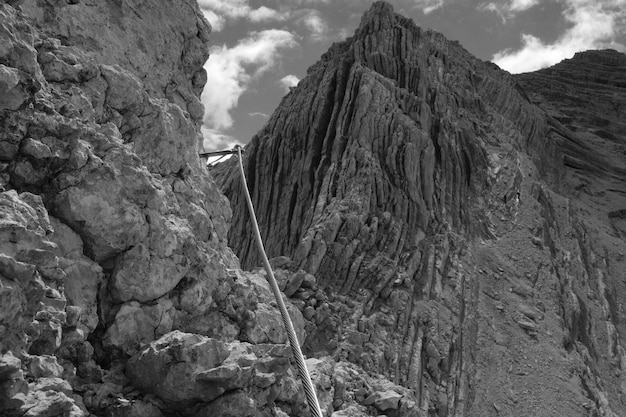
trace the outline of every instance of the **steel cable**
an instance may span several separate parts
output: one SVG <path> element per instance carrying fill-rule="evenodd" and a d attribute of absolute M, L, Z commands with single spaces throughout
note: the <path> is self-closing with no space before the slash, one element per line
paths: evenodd
<path fill-rule="evenodd" d="M 242 183 L 251 219 L 255 234 L 257 246 L 261 255 L 266 272 L 268 281 L 279 308 L 282 319 L 297 366 L 299 374 L 303 384 L 309 407 L 312 413 L 313 417 L 323 417 L 314 386 L 310 377 L 291 319 L 287 310 L 264 247 L 251 198 L 248 188 L 244 171 L 241 148 L 238 144 L 235 148 L 237 152 Z"/>

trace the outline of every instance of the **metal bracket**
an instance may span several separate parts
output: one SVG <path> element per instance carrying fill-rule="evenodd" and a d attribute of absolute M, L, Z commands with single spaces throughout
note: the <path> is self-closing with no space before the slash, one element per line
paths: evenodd
<path fill-rule="evenodd" d="M 216 160 L 211 162 L 212 165 L 218 162 L 226 156 L 234 154 L 238 154 L 238 152 L 243 153 L 244 149 L 239 145 L 235 145 L 234 149 L 228 150 L 208 152 L 204 152 L 197 154 L 204 159 L 204 163 L 208 166 L 209 162 L 209 157 L 221 156 Z"/>
<path fill-rule="evenodd" d="M 199 153 L 200 158 L 201 157 L 208 158 L 212 156 L 223 156 L 231 154 L 236 154 L 237 152 L 237 147 L 241 148 L 242 153 L 244 149 L 239 146 L 241 145 L 236 145 L 233 149 L 229 150 L 218 151 L 208 152 Z"/>

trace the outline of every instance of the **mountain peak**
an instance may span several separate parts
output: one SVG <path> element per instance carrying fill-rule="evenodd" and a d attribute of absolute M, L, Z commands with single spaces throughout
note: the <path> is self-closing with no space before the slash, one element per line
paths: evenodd
<path fill-rule="evenodd" d="M 369 10 L 365 12 L 362 18 L 365 19 L 369 15 L 386 15 L 384 14 L 395 15 L 394 11 L 393 6 L 389 3 L 385 1 L 375 1 L 371 6 Z"/>
<path fill-rule="evenodd" d="M 396 19 L 396 15 L 392 5 L 384 1 L 378 1 L 373 3 L 369 10 L 363 14 L 359 27 L 361 29 L 365 28 L 371 25 L 374 25 L 374 30 L 378 30 L 392 26 Z"/>

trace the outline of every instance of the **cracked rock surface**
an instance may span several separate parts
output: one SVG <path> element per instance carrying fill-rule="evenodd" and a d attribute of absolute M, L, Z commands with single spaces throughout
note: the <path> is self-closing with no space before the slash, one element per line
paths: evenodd
<path fill-rule="evenodd" d="M 326 417 L 623 415 L 626 390 L 623 311 L 626 217 L 623 114 L 625 57 L 614 51 L 589 51 L 537 73 L 513 76 L 471 56 L 461 46 L 396 14 L 387 3 L 375 2 L 352 37 L 331 47 L 288 95 L 245 151 L 245 165 L 266 245 Z M 309 416 L 275 301 L 258 262 L 233 161 L 207 172 L 200 159 L 202 107 L 199 98 L 207 78 L 202 66 L 208 56 L 210 29 L 194 1 L 26 1 L 0 2 L 0 416 L 153 416 Z"/>
<path fill-rule="evenodd" d="M 230 211 L 228 203 L 206 171 L 198 155 L 202 141 L 200 126 L 203 110 L 198 98 L 207 79 L 202 66 L 208 57 L 209 27 L 195 2 L 54 2 L 24 1 L 17 5 L 0 3 L 0 291 L 0 414 L 10 416 L 106 416 L 210 415 L 224 403 L 236 408 L 251 403 L 259 415 L 269 415 L 281 406 L 291 414 L 305 406 L 290 366 L 286 334 L 264 277 L 242 271 L 226 240 Z M 304 340 L 304 321 L 299 310 L 289 304 L 299 333 Z M 210 346 L 219 346 L 216 363 L 204 364 L 200 350 L 211 356 Z M 185 366 L 171 366 L 165 356 Z M 182 376 L 190 380 L 188 387 L 179 383 Z"/>
<path fill-rule="evenodd" d="M 246 146 L 245 170 L 269 255 L 289 257 L 288 270 L 317 278 L 312 288 L 289 289 L 310 330 L 304 345 L 306 354 L 352 363 L 411 391 L 382 387 L 356 398 L 361 410 L 350 402 L 332 402 L 334 416 L 379 415 L 399 416 L 574 415 L 624 415 L 624 333 L 623 326 L 624 230 L 625 183 L 623 105 L 626 94 L 623 81 L 624 55 L 614 51 L 589 51 L 539 72 L 513 76 L 471 56 L 459 44 L 431 31 L 424 31 L 382 2 L 375 2 L 352 37 L 331 47 L 283 100 L 264 128 Z M 259 264 L 234 162 L 226 162 L 213 169 L 234 209 L 228 241 L 246 268 Z"/>

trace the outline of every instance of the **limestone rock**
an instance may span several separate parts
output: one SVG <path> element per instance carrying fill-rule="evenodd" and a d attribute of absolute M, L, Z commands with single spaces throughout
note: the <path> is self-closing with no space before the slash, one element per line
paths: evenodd
<path fill-rule="evenodd" d="M 20 87 L 20 77 L 17 69 L 0 64 L 0 98 L 0 110 L 10 109 L 11 110 L 17 110 L 29 96 Z"/>
<path fill-rule="evenodd" d="M 93 185 L 80 188 L 74 187 L 66 189 L 56 196 L 56 211 L 69 225 L 79 230 L 93 258 L 98 262 L 121 253 L 133 246 L 146 239 L 148 232 L 148 225 L 144 216 L 138 207 L 123 197 L 123 189 L 119 183 L 111 181 L 96 181 Z"/>
<path fill-rule="evenodd" d="M 39 378 L 34 385 L 33 391 L 49 391 L 60 392 L 70 397 L 72 396 L 73 390 L 69 382 L 63 379 L 56 377 L 48 377 L 44 378 Z"/>
<path fill-rule="evenodd" d="M 140 81 L 134 76 L 118 66 L 101 65 L 100 70 L 108 86 L 106 93 L 105 104 L 119 111 L 130 110 L 137 110 L 137 107 L 143 103 L 143 89 Z"/>
<path fill-rule="evenodd" d="M 301 269 L 317 278 L 310 289 L 284 287 L 310 323 L 304 348 L 312 356 L 332 355 L 398 381 L 398 387 L 362 388 L 355 397 L 374 405 L 375 393 L 390 393 L 390 415 L 486 415 L 493 412 L 488 403 L 495 395 L 507 402 L 505 363 L 519 355 L 491 344 L 490 337 L 501 343 L 527 345 L 528 331 L 539 345 L 532 353 L 543 365 L 528 365 L 532 377 L 512 383 L 525 399 L 546 405 L 545 415 L 578 412 L 536 387 L 546 366 L 553 370 L 549 384 L 560 386 L 564 362 L 548 365 L 552 345 L 577 356 L 581 369 L 602 369 L 604 384 L 582 372 L 578 382 L 591 385 L 597 412 L 612 415 L 621 408 L 618 390 L 612 389 L 619 379 L 599 351 L 614 350 L 613 361 L 621 361 L 623 323 L 615 303 L 626 288 L 618 277 L 624 261 L 620 207 L 626 205 L 623 189 L 626 170 L 623 155 L 623 54 L 613 51 L 590 51 L 536 73 L 513 76 L 471 56 L 458 43 L 445 40 L 440 34 L 418 28 L 412 21 L 393 12 L 390 4 L 375 2 L 351 38 L 333 45 L 284 98 L 268 122 L 247 145 L 243 163 L 269 257 L 292 258 L 289 269 Z M 246 268 L 258 265 L 236 165 L 231 160 L 213 169 L 234 211 L 228 240 Z M 540 407 L 518 400 L 510 413 L 544 413 Z M 416 396 L 400 397 L 403 387 L 415 390 Z M 607 324 L 596 328 L 590 321 L 598 319 Z M 333 407 L 351 407 L 338 399 Z M 588 395 L 578 390 L 570 398 Z M 524 304 L 540 309 L 512 307 Z M 602 255 L 602 247 L 614 248 Z"/>
<path fill-rule="evenodd" d="M 306 274 L 304 271 L 299 271 L 294 274 L 290 276 L 283 291 L 285 295 L 289 297 L 293 296 L 300 287 L 304 281 Z"/>
<path fill-rule="evenodd" d="M 0 323 L 3 333 L 0 343 L 2 350 L 12 350 L 16 353 L 28 348 L 41 334 L 43 329 L 45 341 L 45 329 L 48 325 L 34 320 L 38 313 L 49 317 L 42 309 L 41 302 L 47 302 L 46 291 L 47 287 L 43 280 L 43 275 L 49 275 L 48 260 L 54 264 L 55 259 L 51 251 L 53 244 L 45 237 L 50 225 L 46 211 L 42 212 L 41 200 L 25 193 L 21 196 L 12 190 L 0 194 L 0 234 L 2 238 L 0 245 L 0 297 L 2 301 L 0 309 Z M 51 324 L 52 338 L 56 339 L 58 324 Z M 50 310 L 58 312 L 52 305 Z M 54 300 L 50 298 L 49 303 L 54 304 Z"/>
<path fill-rule="evenodd" d="M 21 6 L 24 13 L 38 22 L 54 37 L 68 39 L 70 44 L 75 45 L 87 52 L 100 63 L 110 65 L 117 65 L 149 83 L 150 90 L 164 94 L 166 87 L 170 86 L 170 94 L 175 95 L 177 91 L 183 90 L 182 97 L 187 92 L 199 94 L 203 84 L 197 73 L 202 71 L 202 66 L 208 57 L 207 43 L 210 27 L 196 6 L 189 1 L 187 10 L 182 11 L 179 5 L 161 4 L 157 7 L 125 1 L 112 7 L 86 2 L 76 2 L 70 5 L 60 3 L 48 9 L 37 1 L 25 0 Z M 158 67 L 164 71 L 153 71 Z"/>
<path fill-rule="evenodd" d="M 383 412 L 391 410 L 399 409 L 399 402 L 403 396 L 394 391 L 388 390 L 390 391 L 378 392 L 373 394 L 365 400 L 365 404 L 372 404 L 378 409 Z"/>
<path fill-rule="evenodd" d="M 35 378 L 46 377 L 59 377 L 62 375 L 63 369 L 58 363 L 56 357 L 52 356 L 34 356 L 30 358 L 29 369 L 29 374 Z"/>
<path fill-rule="evenodd" d="M 21 361 L 10 353 L 0 356 L 0 411 L 6 412 L 8 410 L 17 409 L 25 403 L 25 398 L 29 391 L 28 385 L 24 379 L 21 367 Z"/>
<path fill-rule="evenodd" d="M 162 417 L 163 415 L 159 408 L 156 405 L 138 400 L 134 400 L 134 401 L 126 403 L 117 409 L 121 411 L 123 416 L 128 417 Z"/>
<path fill-rule="evenodd" d="M 564 164 L 576 169 L 593 173 L 605 172 L 615 174 L 623 168 L 617 155 L 606 148 L 605 143 L 618 145 L 623 137 L 623 109 L 625 97 L 623 93 L 624 86 L 623 69 L 626 65 L 626 56 L 614 50 L 578 52 L 572 59 L 565 60 L 549 69 L 515 76 L 519 83 L 524 87 L 532 101 L 545 109 L 551 117 L 550 123 L 553 127 L 551 135 L 564 156 Z M 614 150 L 621 151 L 618 146 Z"/>
<path fill-rule="evenodd" d="M 591 51 L 535 74 L 512 76 L 471 56 L 463 48 L 393 12 L 389 4 L 375 2 L 352 37 L 333 46 L 292 91 L 248 147 L 245 162 L 264 237 L 327 416 L 491 415 L 494 411 L 516 415 L 620 415 L 626 379 L 623 372 L 626 325 L 623 317 L 625 208 L 623 146 L 623 55 L 613 51 Z M 297 381 L 273 296 L 261 271 L 243 272 L 226 241 L 232 209 L 198 159 L 202 106 L 198 99 L 204 82 L 209 28 L 195 2 L 106 2 L 22 0 L 0 3 L 0 351 L 1 405 L 20 415 L 260 415 L 307 415 L 301 383 Z M 231 197 L 234 213 L 229 240 L 247 268 L 258 264 L 233 162 L 212 171 Z"/>
<path fill-rule="evenodd" d="M 66 415 L 72 417 L 86 417 L 87 415 L 72 399 L 62 392 L 50 391 L 33 391 L 27 398 L 26 403 L 20 409 L 24 416 L 33 417 L 37 417 L 61 415 Z"/>
<path fill-rule="evenodd" d="M 201 141 L 197 119 L 202 80 L 201 67 L 207 57 L 208 26 L 194 1 L 182 8 L 163 5 L 161 12 L 149 7 L 120 26 L 106 24 L 117 11 L 135 9 L 137 5 L 125 4 L 112 8 L 82 3 L 54 3 L 44 10 L 41 3 L 25 1 L 18 13 L 10 4 L 2 5 L 4 71 L 8 98 L 15 88 L 23 88 L 33 105 L 21 111 L 2 111 L 2 137 L 2 175 L 8 188 L 4 220 L 18 228 L 16 238 L 3 239 L 2 252 L 7 255 L 7 270 L 51 290 L 44 299 L 45 311 L 35 313 L 36 301 L 25 300 L 32 310 L 17 329 L 32 328 L 33 338 L 23 345 L 40 354 L 51 354 L 63 343 L 70 344 L 85 340 L 101 324 L 107 347 L 129 352 L 171 330 L 176 308 L 182 308 L 190 321 L 207 311 L 219 280 L 226 278 L 226 269 L 238 267 L 238 262 L 225 243 L 229 206 L 202 166 L 197 154 Z M 7 298 L 5 319 L 13 320 L 23 311 L 24 293 L 2 280 L 3 293 L 16 295 Z M 186 302 L 172 305 L 160 300 L 184 281 L 178 292 Z M 154 69 L 167 55 L 168 75 Z M 144 20 L 149 15 L 158 19 L 168 15 L 165 26 Z M 127 54 L 130 43 L 137 44 L 139 53 Z M 122 44 L 114 36 L 124 36 Z"/>
<path fill-rule="evenodd" d="M 255 344 L 267 342 L 274 343 L 287 343 L 287 336 L 283 326 L 281 317 L 276 308 L 272 308 L 268 304 L 260 303 L 254 312 L 254 324 L 250 326 L 246 333 L 246 339 L 250 342 Z"/>
<path fill-rule="evenodd" d="M 336 411 L 331 414 L 331 417 L 365 417 L 371 415 L 366 411 L 365 407 L 360 407 L 356 405 L 352 405 L 346 408 Z"/>
<path fill-rule="evenodd" d="M 237 417 L 243 415 L 253 417 L 258 417 L 262 416 L 258 406 L 254 400 L 241 391 L 235 391 L 235 392 L 224 395 L 207 406 L 199 410 L 198 416 L 207 417 L 216 415 L 220 415 L 226 417 Z"/>
<path fill-rule="evenodd" d="M 0 351 L 12 353 L 27 363 L 27 376 L 34 382 L 28 398 L 8 385 L 8 390 L 23 398 L 11 406 L 26 415 L 70 415 L 107 414 L 118 408 L 133 415 L 157 415 L 160 404 L 124 407 L 122 386 L 113 391 L 105 380 L 115 373 L 108 366 L 122 361 L 178 324 L 196 322 L 211 310 L 224 321 L 231 320 L 213 304 L 215 290 L 240 263 L 225 243 L 231 208 L 196 156 L 201 145 L 200 122 L 203 111 L 199 98 L 206 76 L 202 67 L 208 56 L 207 42 L 210 29 L 194 0 L 175 5 L 158 3 L 141 5 L 128 2 L 114 6 L 76 1 L 43 3 L 29 0 L 0 4 L 0 270 Z M 80 392 L 90 410 L 86 410 L 80 398 L 56 378 L 89 388 Z M 258 383 L 272 385 L 276 379 L 271 373 Z M 205 333 L 216 332 L 217 323 L 209 322 Z M 42 358 L 49 356 L 56 366 L 46 366 Z"/>
<path fill-rule="evenodd" d="M 140 346 L 149 342 L 172 330 L 173 314 L 174 314 L 172 302 L 166 298 L 162 298 L 152 305 L 142 305 L 136 301 L 129 302 L 122 305 L 116 315 L 113 324 L 108 328 L 103 341 L 105 345 L 118 347 L 129 355 L 136 353 Z"/>
<path fill-rule="evenodd" d="M 187 401 L 199 401 L 205 398 L 214 399 L 225 391 L 216 387 L 212 390 L 208 390 L 194 378 L 199 372 L 206 371 L 220 366 L 228 356 L 228 351 L 225 344 L 217 340 L 191 334 L 174 331 L 151 343 L 150 347 L 133 357 L 128 364 L 128 375 L 137 387 L 153 392 L 167 402 L 180 403 Z"/>
<path fill-rule="evenodd" d="M 247 393 L 240 396 L 243 402 L 236 407 L 254 403 L 259 407 L 267 405 L 267 400 L 261 401 L 268 394 L 262 394 L 269 387 L 288 377 L 290 349 L 285 345 L 254 345 L 237 342 L 226 344 L 217 340 L 197 335 L 174 331 L 151 343 L 150 347 L 135 355 L 128 363 L 127 373 L 134 385 L 143 390 L 156 393 L 169 407 L 178 407 L 203 402 L 212 404 L 199 414 L 208 413 L 210 409 L 216 411 L 221 404 L 231 404 L 231 393 L 246 389 Z"/>
<path fill-rule="evenodd" d="M 418 365 L 424 338 L 434 338 L 444 352 L 454 345 L 452 312 L 458 307 L 451 294 L 447 305 L 441 283 L 463 244 L 456 233 L 470 237 L 487 236 L 486 220 L 478 206 L 478 197 L 487 187 L 486 169 L 489 163 L 483 146 L 489 137 L 498 137 L 531 135 L 533 144 L 545 123 L 539 112 L 518 93 L 510 76 L 475 59 L 458 45 L 446 42 L 440 34 L 423 31 L 382 3 L 376 3 L 364 17 L 354 36 L 332 47 L 285 98 L 267 124 L 248 144 L 244 159 L 255 205 L 269 256 L 290 256 L 295 266 L 315 276 L 320 289 L 354 300 L 353 308 L 321 302 L 304 307 L 305 316 L 317 324 L 316 334 L 309 336 L 309 348 L 316 352 L 333 351 L 341 344 L 344 354 L 366 368 L 395 374 L 399 381 L 417 388 L 422 365 Z M 247 243 L 251 240 L 238 177 L 228 163 L 217 170 L 233 208 L 233 224 L 228 238 L 245 266 L 251 267 L 259 262 L 256 254 Z M 371 318 L 362 332 L 372 336 L 368 343 L 344 343 L 336 338 L 337 328 L 365 315 Z M 486 106 L 503 116 L 522 107 L 525 119 L 506 126 L 482 123 Z M 427 320 L 417 307 L 423 298 L 436 300 Z M 426 335 L 427 323 L 441 322 L 441 331 Z M 438 373 L 440 358 L 433 358 L 433 373 Z M 301 293 L 308 301 L 313 294 Z M 417 345 L 406 340 L 421 340 Z M 403 330 L 393 329 L 397 322 Z M 426 326 L 420 331 L 422 318 Z"/>

